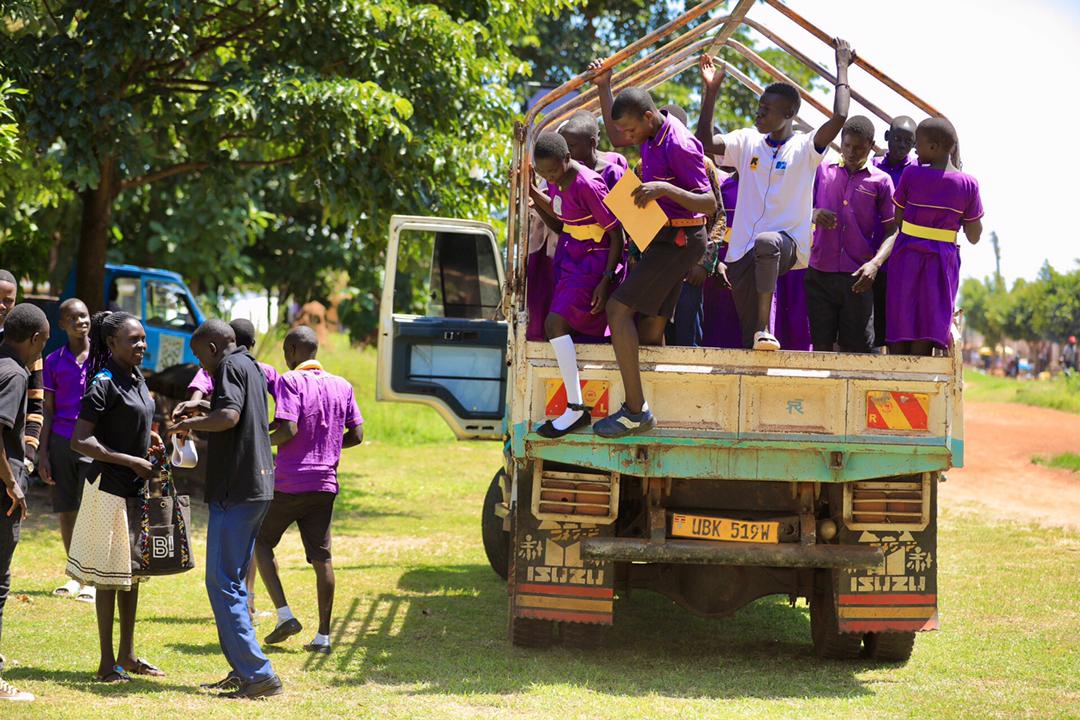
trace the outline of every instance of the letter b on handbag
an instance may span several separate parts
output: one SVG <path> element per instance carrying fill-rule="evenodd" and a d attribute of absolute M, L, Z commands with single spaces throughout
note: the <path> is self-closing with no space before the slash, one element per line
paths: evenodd
<path fill-rule="evenodd" d="M 128 499 L 128 525 L 131 544 L 132 574 L 144 576 L 178 574 L 192 569 L 196 566 L 191 552 L 190 533 L 190 498 L 186 495 L 177 495 L 171 475 L 171 468 L 166 459 L 162 465 L 162 493 L 160 497 L 150 497 L 148 483 L 140 496 Z"/>

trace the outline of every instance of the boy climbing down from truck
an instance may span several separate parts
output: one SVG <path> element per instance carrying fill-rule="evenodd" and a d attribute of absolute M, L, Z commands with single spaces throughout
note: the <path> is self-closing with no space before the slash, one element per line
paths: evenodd
<path fill-rule="evenodd" d="M 634 203 L 642 207 L 655 200 L 668 219 L 606 305 L 611 337 L 623 384 L 624 402 L 619 410 L 593 426 L 598 435 L 611 438 L 646 432 L 656 425 L 644 396 L 638 357 L 640 344 L 661 345 L 666 324 L 673 314 L 686 275 L 705 253 L 707 239 L 706 222 L 716 212 L 716 201 L 706 170 L 702 146 L 683 123 L 657 108 L 648 91 L 629 87 L 613 98 L 610 69 L 595 75 L 605 124 L 614 147 L 640 145 L 642 183 L 634 192 Z M 589 69 L 600 72 L 604 61 L 594 60 Z"/>
<path fill-rule="evenodd" d="M 555 259 L 555 290 L 550 309 L 545 321 L 545 331 L 555 353 L 567 394 L 567 410 L 559 417 L 546 422 L 536 431 L 545 438 L 557 438 L 591 424 L 591 416 L 583 401 L 572 333 L 602 339 L 608 323 L 604 310 L 617 266 L 622 257 L 623 235 L 617 220 L 603 201 L 609 189 L 601 175 L 572 159 L 565 138 L 558 133 L 548 132 L 538 136 L 533 152 L 535 172 L 547 182 L 549 197 L 534 188 L 531 193 L 541 213 L 563 224 Z"/>
<path fill-rule="evenodd" d="M 705 54 L 699 61 L 704 88 L 698 136 L 708 154 L 723 156 L 721 165 L 734 167 L 739 175 L 739 211 L 736 216 L 723 269 L 731 285 L 741 324 L 744 347 L 759 350 L 778 350 L 780 345 L 770 328 L 770 318 L 778 277 L 795 268 L 806 268 L 810 252 L 810 232 L 814 176 L 830 143 L 838 136 L 847 118 L 850 96 L 846 72 L 855 55 L 847 41 L 835 40 L 837 76 L 833 114 L 813 135 L 794 132 L 793 123 L 801 104 L 799 89 L 786 83 L 774 83 L 765 88 L 758 105 L 755 126 L 716 136 L 711 130 L 714 107 L 723 75 L 717 71 L 713 58 Z"/>
<path fill-rule="evenodd" d="M 887 288 L 887 344 L 891 354 L 932 355 L 935 348 L 948 348 L 955 301 L 959 280 L 959 256 L 958 231 L 962 228 L 969 242 L 975 245 L 981 237 L 983 209 L 977 179 L 960 171 L 953 157 L 958 141 L 955 129 L 947 119 L 939 117 L 925 120 L 917 126 L 915 142 L 920 165 L 907 167 L 894 194 L 895 220 L 900 229 L 890 259 L 890 279 Z"/>

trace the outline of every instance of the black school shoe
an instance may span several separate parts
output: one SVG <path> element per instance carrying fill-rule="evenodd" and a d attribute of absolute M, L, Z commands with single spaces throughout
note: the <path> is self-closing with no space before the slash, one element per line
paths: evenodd
<path fill-rule="evenodd" d="M 200 684 L 198 689 L 208 692 L 217 691 L 230 692 L 239 690 L 243 684 L 241 678 L 231 671 L 226 677 L 216 682 Z"/>
<path fill-rule="evenodd" d="M 245 699 L 252 700 L 265 698 L 277 695 L 283 693 L 283 686 L 278 676 L 274 675 L 261 681 L 244 683 L 237 689 L 231 692 L 224 693 L 218 697 L 229 699 Z"/>
<path fill-rule="evenodd" d="M 299 633 L 302 631 L 302 625 L 294 617 L 276 626 L 264 639 L 265 644 L 277 644 L 283 642 L 290 637 Z"/>
<path fill-rule="evenodd" d="M 545 421 L 535 432 L 542 437 L 548 439 L 557 439 L 582 428 L 591 425 L 591 407 L 578 404 L 568 404 L 568 409 L 582 412 L 582 415 L 573 423 L 564 430 L 558 430 L 554 425 L 552 420 Z"/>

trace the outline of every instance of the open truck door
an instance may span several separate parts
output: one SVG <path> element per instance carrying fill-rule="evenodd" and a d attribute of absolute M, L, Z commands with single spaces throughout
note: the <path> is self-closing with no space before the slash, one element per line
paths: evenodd
<path fill-rule="evenodd" d="M 507 322 L 500 316 L 504 276 L 503 264 L 493 227 L 483 222 L 414 216 L 393 216 L 391 220 L 380 312 L 376 398 L 381 401 L 414 402 L 434 407 L 459 439 L 498 439 L 502 437 L 507 375 Z"/>

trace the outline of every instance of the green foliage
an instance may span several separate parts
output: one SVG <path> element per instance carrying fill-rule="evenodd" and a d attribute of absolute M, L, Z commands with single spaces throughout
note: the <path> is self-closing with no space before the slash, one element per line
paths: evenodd
<path fill-rule="evenodd" d="M 978 402 L 1010 402 L 1059 410 L 1080 415 L 1080 375 L 1059 373 L 1048 380 L 1019 380 L 989 375 L 968 367 L 965 371 L 965 382 L 964 395 L 966 400 Z"/>
<path fill-rule="evenodd" d="M 1049 457 L 1038 456 L 1032 459 L 1034 463 L 1060 469 L 1070 470 L 1076 473 L 1080 473 L 1080 455 L 1071 452 L 1068 452 Z"/>
<path fill-rule="evenodd" d="M 969 278 L 962 285 L 960 295 L 968 325 L 986 337 L 988 343 L 995 345 L 1005 338 L 1018 340 L 1063 342 L 1068 336 L 1080 334 L 1080 267 L 1068 273 L 1058 272 L 1046 263 L 1034 281 L 1018 280 L 1009 291 L 1003 287 L 1004 283 L 991 278 L 981 281 Z"/>

